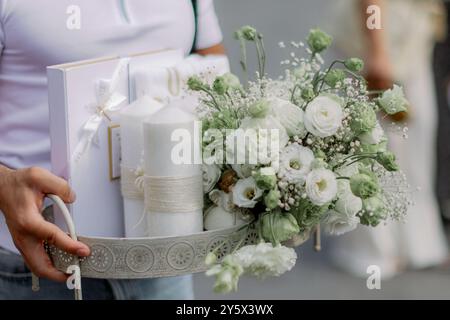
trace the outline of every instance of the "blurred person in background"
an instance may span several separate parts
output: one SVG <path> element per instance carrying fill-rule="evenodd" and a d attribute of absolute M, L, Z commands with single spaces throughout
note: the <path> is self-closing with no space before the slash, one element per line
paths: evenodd
<path fill-rule="evenodd" d="M 434 60 L 433 58 L 437 100 L 438 108 L 438 138 L 437 185 L 437 191 L 439 204 L 445 221 L 447 226 L 450 226 L 450 145 L 449 141 L 450 133 L 450 98 L 449 94 L 450 86 L 450 36 L 448 32 L 450 25 L 450 1 L 445 1 L 447 21 L 447 32 L 444 40 L 436 44 L 434 52 Z"/>
<path fill-rule="evenodd" d="M 448 250 L 435 192 L 437 115 L 432 69 L 432 50 L 437 38 L 442 37 L 444 21 L 442 2 L 435 0 L 344 0 L 336 2 L 336 24 L 333 28 L 336 47 L 344 54 L 364 58 L 366 62 L 365 73 L 371 90 L 386 89 L 397 83 L 403 86 L 407 98 L 411 103 L 408 114 L 400 114 L 392 118 L 385 117 L 384 128 L 389 136 L 390 146 L 399 158 L 400 166 L 407 176 L 413 192 L 412 196 L 414 204 L 407 213 L 406 221 L 370 228 L 362 226 L 356 230 L 333 240 L 332 258 L 337 265 L 356 275 L 367 276 L 366 270 L 369 265 L 376 265 L 380 267 L 382 277 L 389 278 L 407 268 L 421 269 L 438 265 L 447 260 Z M 375 10 L 380 9 L 381 29 L 369 29 L 367 19 L 375 12 L 366 9 L 375 4 Z M 397 121 L 396 126 L 408 126 L 408 138 L 404 139 L 402 133 L 392 129 L 392 121 Z"/>

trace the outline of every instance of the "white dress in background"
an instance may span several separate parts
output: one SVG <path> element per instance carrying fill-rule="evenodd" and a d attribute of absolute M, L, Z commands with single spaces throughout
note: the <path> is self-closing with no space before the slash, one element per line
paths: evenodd
<path fill-rule="evenodd" d="M 442 263 L 449 255 L 434 188 L 436 154 L 437 114 L 432 73 L 431 56 L 435 35 L 433 17 L 436 1 L 416 0 L 388 0 L 385 7 L 384 28 L 388 38 L 388 43 L 395 80 L 404 86 L 406 96 L 412 105 L 408 124 L 408 139 L 402 138 L 400 134 L 391 132 L 389 136 L 391 149 L 398 157 L 401 168 L 407 176 L 412 189 L 420 186 L 420 190 L 413 193 L 415 205 L 409 209 L 406 223 L 391 223 L 373 228 L 362 226 L 344 236 L 333 238 L 331 251 L 334 263 L 356 275 L 367 276 L 366 270 L 369 265 L 378 265 L 381 269 L 381 275 L 385 278 L 393 276 L 403 268 L 425 268 Z M 332 30 L 336 30 L 334 36 L 336 45 L 346 55 L 364 57 L 365 40 L 362 33 L 365 26 L 361 25 L 361 12 L 356 0 L 342 0 L 337 6 L 338 21 Z M 385 129 L 389 126 L 386 122 Z"/>

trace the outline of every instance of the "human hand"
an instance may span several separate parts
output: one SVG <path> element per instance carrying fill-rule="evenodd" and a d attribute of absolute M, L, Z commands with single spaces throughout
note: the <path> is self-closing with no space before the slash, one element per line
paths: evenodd
<path fill-rule="evenodd" d="M 64 232 L 55 225 L 44 220 L 41 214 L 44 199 L 46 194 L 56 194 L 66 203 L 71 203 L 75 201 L 75 195 L 65 180 L 56 176 L 44 169 L 35 167 L 17 170 L 13 170 L 0 166 L 0 210 L 4 213 L 7 225 L 16 246 L 21 253 L 27 265 L 34 274 L 40 277 L 62 282 L 67 279 L 67 275 L 57 270 L 53 265 L 43 246 L 44 241 L 74 255 L 83 257 L 91 254 L 88 246 L 72 239 Z"/>

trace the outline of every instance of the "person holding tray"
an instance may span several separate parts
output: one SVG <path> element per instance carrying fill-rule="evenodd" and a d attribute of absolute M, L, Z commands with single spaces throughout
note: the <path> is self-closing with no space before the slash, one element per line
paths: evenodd
<path fill-rule="evenodd" d="M 67 203 L 76 202 L 76 197 L 66 181 L 50 173 L 50 148 L 46 70 L 47 66 L 103 56 L 169 48 L 182 49 L 187 56 L 191 51 L 201 54 L 224 54 L 221 32 L 214 9 L 213 0 L 167 0 L 162 2 L 155 0 L 80 0 L 75 7 L 71 0 L 41 0 L 32 2 L 25 0 L 0 0 L 0 213 L 0 299 L 72 299 L 72 294 L 64 283 L 68 277 L 54 267 L 44 249 L 43 242 L 46 241 L 67 252 L 83 257 L 90 254 L 89 248 L 81 242 L 74 241 L 55 225 L 45 221 L 40 213 L 46 194 L 56 194 Z M 86 299 L 193 299 L 191 276 L 138 280 L 114 280 L 82 279 Z M 40 292 L 31 292 L 31 271 L 42 279 Z"/>

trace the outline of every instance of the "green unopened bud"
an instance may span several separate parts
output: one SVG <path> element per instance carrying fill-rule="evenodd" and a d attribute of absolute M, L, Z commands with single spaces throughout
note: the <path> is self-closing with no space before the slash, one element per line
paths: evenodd
<path fill-rule="evenodd" d="M 273 189 L 276 185 L 277 183 L 277 179 L 275 171 L 272 167 L 262 167 L 254 176 L 254 178 L 258 187 L 263 190 L 269 190 Z"/>
<path fill-rule="evenodd" d="M 270 209 L 274 209 L 278 207 L 278 204 L 281 197 L 281 194 L 279 190 L 275 189 L 274 190 L 270 190 L 264 198 L 264 203 L 266 207 Z"/>
<path fill-rule="evenodd" d="M 345 60 L 344 64 L 346 68 L 348 68 L 350 71 L 357 72 L 361 71 L 364 67 L 364 61 L 358 58 L 350 58 L 346 60 Z"/>
<path fill-rule="evenodd" d="M 383 166 L 386 170 L 391 171 L 396 171 L 400 168 L 396 162 L 396 158 L 394 154 L 392 152 L 388 151 L 383 151 L 385 152 L 379 152 L 376 157 L 377 162 Z"/>
<path fill-rule="evenodd" d="M 342 81 L 345 77 L 345 73 L 343 70 L 339 69 L 331 69 L 326 75 L 324 79 L 325 83 L 329 86 L 333 88 L 336 87 L 337 83 Z"/>
<path fill-rule="evenodd" d="M 380 222 L 386 218 L 385 213 L 385 206 L 382 200 L 378 196 L 374 196 L 363 200 L 363 210 L 360 216 L 360 222 L 365 225 L 374 227 L 378 225 Z"/>
<path fill-rule="evenodd" d="M 188 79 L 187 84 L 190 90 L 197 91 L 205 89 L 207 87 L 202 81 L 200 78 L 196 76 L 193 76 Z"/>
<path fill-rule="evenodd" d="M 250 106 L 248 110 L 251 116 L 255 118 L 264 118 L 268 113 L 270 109 L 270 103 L 266 100 L 262 99 L 254 103 Z"/>
<path fill-rule="evenodd" d="M 375 195 L 379 192 L 379 186 L 378 182 L 375 177 L 364 173 L 359 173 L 351 176 L 350 181 L 350 187 L 353 194 L 360 198 L 365 199 L 371 197 Z"/>
<path fill-rule="evenodd" d="M 240 29 L 243 38 L 248 41 L 253 41 L 255 40 L 257 36 L 257 32 L 255 28 L 251 26 L 245 26 Z"/>
<path fill-rule="evenodd" d="M 313 52 L 314 53 L 319 53 L 326 49 L 330 46 L 332 41 L 332 37 L 326 33 L 319 29 L 312 29 L 309 34 L 307 38 L 307 42 L 310 48 Z"/>
<path fill-rule="evenodd" d="M 288 213 L 274 212 L 266 214 L 261 218 L 261 232 L 262 236 L 266 241 L 270 241 L 274 245 L 278 244 L 281 242 L 288 240 L 300 231 L 297 222 L 295 218 L 292 214 Z"/>
<path fill-rule="evenodd" d="M 216 93 L 220 95 L 224 95 L 227 91 L 232 90 L 236 90 L 241 89 L 241 85 L 238 77 L 231 73 L 227 73 L 225 74 L 217 77 L 214 82 L 213 84 L 213 88 Z"/>
<path fill-rule="evenodd" d="M 302 99 L 308 101 L 312 100 L 315 96 L 314 90 L 311 88 L 307 88 L 302 90 L 301 95 Z"/>
<path fill-rule="evenodd" d="M 376 114 L 373 108 L 369 104 L 365 103 L 356 103 L 353 107 L 351 114 L 352 118 L 350 126 L 353 131 L 358 134 L 371 131 L 376 125 L 377 121 Z"/>
<path fill-rule="evenodd" d="M 327 168 L 328 166 L 328 165 L 324 160 L 320 158 L 315 158 L 317 159 L 314 159 L 311 165 L 311 168 L 314 169 Z"/>

